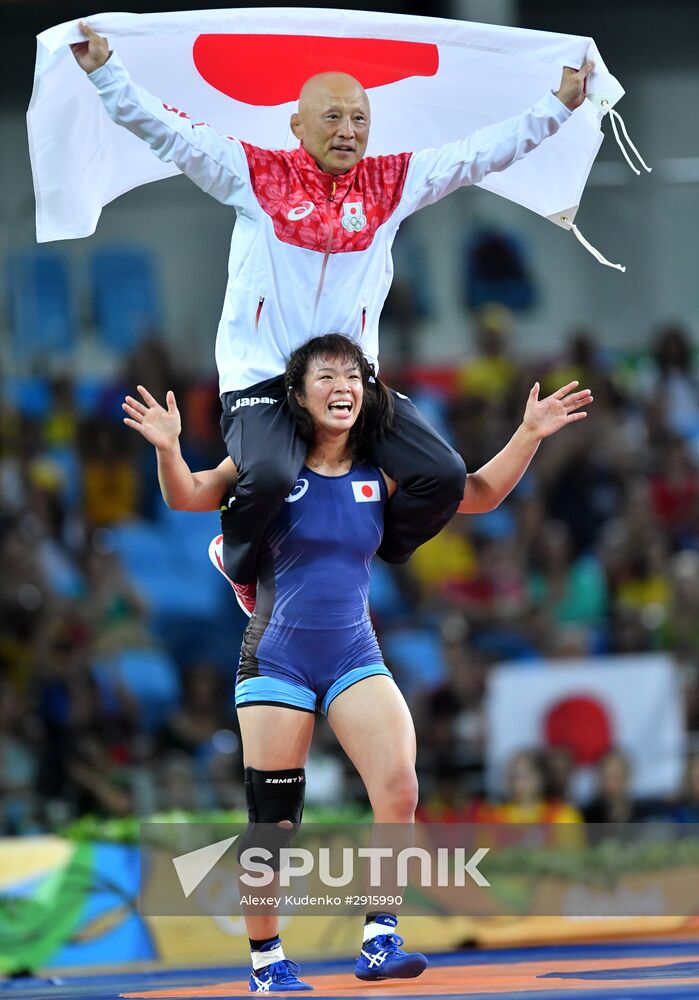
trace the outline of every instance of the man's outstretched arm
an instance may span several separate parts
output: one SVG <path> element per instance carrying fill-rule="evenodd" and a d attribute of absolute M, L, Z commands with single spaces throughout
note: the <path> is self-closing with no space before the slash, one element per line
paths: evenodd
<path fill-rule="evenodd" d="M 594 63 L 588 62 L 578 70 L 567 67 L 563 69 L 560 85 L 556 92 L 549 92 L 525 112 L 476 131 L 464 139 L 412 154 L 403 197 L 403 212 L 397 221 L 426 205 L 433 203 L 462 186 L 477 184 L 490 173 L 502 171 L 542 143 L 545 139 L 557 132 L 560 127 L 585 100 L 587 78 L 594 67 Z"/>
<path fill-rule="evenodd" d="M 71 45 L 74 57 L 95 87 L 107 112 L 114 122 L 122 126 L 147 143 L 155 154 L 164 162 L 172 162 L 201 188 L 223 203 L 244 209 L 250 198 L 249 172 L 245 155 L 237 140 L 222 136 L 205 123 L 193 123 L 187 114 L 175 108 L 171 108 L 132 81 L 127 71 L 115 53 L 110 53 L 107 39 L 98 34 L 83 21 L 79 26 L 87 41 Z"/>

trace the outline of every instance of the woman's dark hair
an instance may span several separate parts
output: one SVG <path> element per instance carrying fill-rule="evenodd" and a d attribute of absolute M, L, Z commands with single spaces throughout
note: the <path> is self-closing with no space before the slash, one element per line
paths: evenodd
<path fill-rule="evenodd" d="M 295 394 L 303 394 L 305 377 L 311 361 L 331 358 L 347 361 L 360 370 L 364 392 L 363 405 L 356 421 L 349 433 L 349 444 L 352 456 L 355 460 L 367 457 L 372 442 L 380 438 L 392 427 L 394 410 L 392 394 L 376 374 L 373 364 L 368 361 L 358 345 L 341 334 L 333 333 L 311 339 L 294 351 L 289 358 L 285 373 L 285 384 L 288 403 L 303 440 L 310 444 L 313 438 L 314 426 L 310 415 L 299 403 Z"/>

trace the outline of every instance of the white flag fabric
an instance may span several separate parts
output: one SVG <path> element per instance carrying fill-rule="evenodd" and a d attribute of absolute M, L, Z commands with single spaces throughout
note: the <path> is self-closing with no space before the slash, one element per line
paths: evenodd
<path fill-rule="evenodd" d="M 590 770 L 610 748 L 620 748 L 630 759 L 633 794 L 642 797 L 662 797 L 677 794 L 681 786 L 687 742 L 679 677 L 671 659 L 663 654 L 646 654 L 544 663 L 535 669 L 522 664 L 498 666 L 491 675 L 486 700 L 487 723 L 489 736 L 487 756 L 488 786 L 492 792 L 502 791 L 504 770 L 510 757 L 519 750 L 567 744 L 580 767 Z M 592 785 L 589 772 L 577 787 L 589 791 Z"/>
<path fill-rule="evenodd" d="M 85 18 L 98 33 L 106 36 L 135 81 L 167 103 L 222 132 L 268 149 L 292 148 L 297 144 L 288 127 L 303 81 L 319 71 L 338 70 L 355 75 L 368 91 L 373 112 L 368 155 L 420 150 L 463 138 L 477 129 L 526 110 L 549 89 L 557 89 L 563 65 L 579 68 L 588 58 L 595 62 L 584 105 L 546 142 L 502 172 L 490 174 L 478 185 L 515 202 L 566 228 L 571 228 L 587 177 L 602 140 L 600 120 L 625 92 L 609 72 L 591 38 L 443 19 L 336 10 L 271 8 L 146 14 L 106 13 Z M 41 242 L 90 235 L 95 229 L 103 206 L 133 187 L 178 173 L 178 167 L 159 161 L 144 143 L 110 121 L 93 86 L 74 60 L 68 43 L 84 40 L 74 20 L 39 34 L 34 86 L 28 114 L 29 143 L 36 198 L 37 241 Z"/>

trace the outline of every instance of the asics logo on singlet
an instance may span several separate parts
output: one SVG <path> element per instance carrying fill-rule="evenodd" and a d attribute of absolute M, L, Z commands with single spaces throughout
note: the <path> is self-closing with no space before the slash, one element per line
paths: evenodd
<path fill-rule="evenodd" d="M 305 495 L 309 486 L 309 481 L 304 478 L 297 480 L 297 481 L 291 493 L 285 499 L 286 503 L 291 503 L 295 502 Z"/>
<path fill-rule="evenodd" d="M 231 412 L 243 406 L 252 406 L 260 404 L 274 404 L 278 402 L 278 400 L 266 396 L 260 397 L 252 396 L 254 397 L 244 397 L 237 400 L 231 407 Z"/>
<path fill-rule="evenodd" d="M 297 206 L 289 210 L 286 217 L 291 221 L 298 221 L 308 216 L 315 208 L 315 204 L 309 201 L 304 201 Z"/>

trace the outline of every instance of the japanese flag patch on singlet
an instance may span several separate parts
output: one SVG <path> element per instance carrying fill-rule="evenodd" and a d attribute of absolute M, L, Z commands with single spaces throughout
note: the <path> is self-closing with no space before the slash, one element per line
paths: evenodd
<path fill-rule="evenodd" d="M 381 497 L 378 481 L 353 481 L 351 485 L 353 490 L 355 502 L 376 502 L 380 501 Z"/>

